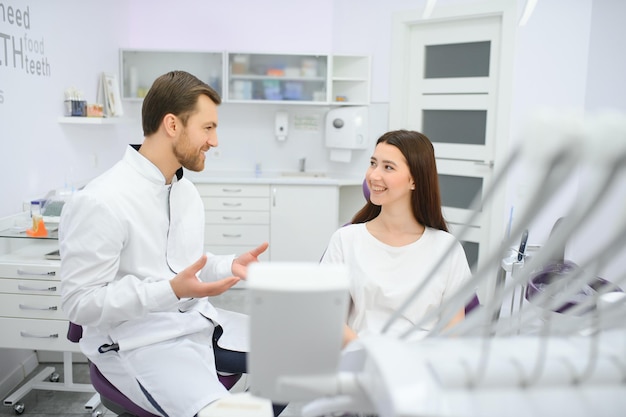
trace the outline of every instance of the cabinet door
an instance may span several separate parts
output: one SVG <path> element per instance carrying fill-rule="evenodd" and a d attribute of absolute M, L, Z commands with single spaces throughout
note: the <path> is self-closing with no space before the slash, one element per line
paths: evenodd
<path fill-rule="evenodd" d="M 219 52 L 173 51 L 145 50 L 133 50 L 121 49 L 120 54 L 120 72 L 122 99 L 142 100 L 155 79 L 159 76 L 173 70 L 184 70 L 194 75 L 211 86 L 221 95 L 222 91 L 223 67 L 223 53 Z"/>
<path fill-rule="evenodd" d="M 271 189 L 270 255 L 271 261 L 295 261 L 318 262 L 326 248 L 331 235 L 338 228 L 338 208 L 339 192 L 337 186 L 307 185 L 274 185 Z"/>
<path fill-rule="evenodd" d="M 328 61 L 328 57 L 324 55 L 257 54 L 238 53 L 228 53 L 228 80 L 227 100 L 231 102 L 268 102 L 319 103 L 327 103 Z"/>

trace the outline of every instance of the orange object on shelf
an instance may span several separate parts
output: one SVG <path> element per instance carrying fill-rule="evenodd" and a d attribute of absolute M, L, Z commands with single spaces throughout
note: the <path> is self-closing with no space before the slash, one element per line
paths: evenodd
<path fill-rule="evenodd" d="M 281 77 L 285 75 L 285 73 L 283 69 L 273 68 L 271 68 L 267 70 L 266 74 L 269 76 L 277 76 Z"/>
<path fill-rule="evenodd" d="M 45 237 L 49 234 L 45 226 L 45 224 L 42 217 L 36 218 L 38 217 L 33 217 L 33 228 L 31 229 L 27 229 L 26 232 L 27 235 L 33 237 Z"/>

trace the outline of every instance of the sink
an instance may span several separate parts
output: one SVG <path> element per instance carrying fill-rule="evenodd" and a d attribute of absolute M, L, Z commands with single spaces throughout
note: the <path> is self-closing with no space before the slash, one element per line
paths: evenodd
<path fill-rule="evenodd" d="M 284 177 L 301 177 L 320 178 L 327 177 L 326 173 L 318 172 L 306 172 L 295 171 L 291 172 L 282 172 L 280 175 Z"/>

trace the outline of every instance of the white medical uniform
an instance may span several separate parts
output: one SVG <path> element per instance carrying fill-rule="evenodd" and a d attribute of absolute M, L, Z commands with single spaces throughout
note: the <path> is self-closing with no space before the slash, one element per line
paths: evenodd
<path fill-rule="evenodd" d="M 169 186 L 158 168 L 130 146 L 121 161 L 76 193 L 63 208 L 59 231 L 61 270 L 62 306 L 71 321 L 83 326 L 83 336 L 80 342 L 81 350 L 119 390 L 144 409 L 160 415 L 142 391 L 142 387 L 168 415 L 174 417 L 191 417 L 209 403 L 229 394 L 217 379 L 212 342 L 213 326 L 219 324 L 225 328 L 220 345 L 231 350 L 248 351 L 247 316 L 216 310 L 207 298 L 178 300 L 168 281 L 203 255 L 204 209 L 202 201 L 194 185 L 186 179 L 175 177 Z M 234 256 L 213 256 L 209 254 L 208 262 L 199 275 L 200 280 L 209 281 L 230 276 Z M 120 342 L 120 352 L 98 353 L 98 346 Z"/>
<path fill-rule="evenodd" d="M 346 226 L 339 229 L 333 234 L 322 260 L 323 263 L 344 263 L 349 266 L 351 305 L 347 323 L 359 336 L 378 335 L 393 313 L 404 303 L 406 299 L 425 279 L 442 255 L 446 255 L 446 260 L 435 272 L 429 283 L 388 331 L 390 335 L 399 335 L 411 328 L 431 310 L 441 305 L 444 300 L 449 299 L 471 274 L 463 248 L 452 234 L 434 228 L 426 227 L 422 236 L 416 241 L 404 246 L 396 247 L 385 244 L 370 234 L 364 222 Z M 412 334 L 411 338 L 416 339 L 423 338 L 435 323 L 430 322 Z"/>

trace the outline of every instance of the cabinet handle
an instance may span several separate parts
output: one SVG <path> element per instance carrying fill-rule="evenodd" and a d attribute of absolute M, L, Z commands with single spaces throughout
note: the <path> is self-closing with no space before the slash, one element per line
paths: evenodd
<path fill-rule="evenodd" d="M 222 234 L 223 237 L 228 238 L 239 238 L 243 235 L 239 234 Z"/>
<path fill-rule="evenodd" d="M 224 220 L 237 221 L 242 219 L 242 217 L 241 216 L 233 217 L 227 216 L 223 216 L 222 219 Z"/>
<path fill-rule="evenodd" d="M 20 269 L 18 269 L 17 272 L 18 275 L 29 275 L 48 276 L 56 276 L 56 271 L 33 272 Z"/>
<path fill-rule="evenodd" d="M 223 202 L 223 206 L 230 207 L 238 207 L 242 205 L 242 203 L 233 203 Z"/>
<path fill-rule="evenodd" d="M 57 338 L 59 337 L 58 333 L 46 335 L 37 335 L 30 333 L 22 331 L 20 331 L 20 335 L 23 337 L 32 338 Z"/>
<path fill-rule="evenodd" d="M 276 205 L 276 200 L 277 190 L 278 189 L 274 188 L 272 190 L 272 206 L 275 207 Z"/>
<path fill-rule="evenodd" d="M 49 292 L 53 292 L 57 290 L 57 287 L 55 286 L 44 288 L 40 288 L 30 287 L 19 284 L 18 285 L 18 289 L 22 291 L 36 291 Z"/>
<path fill-rule="evenodd" d="M 46 311 L 50 310 L 54 311 L 58 310 L 58 307 L 56 306 L 42 307 L 36 307 L 19 304 L 19 308 L 23 310 L 37 310 Z"/>
<path fill-rule="evenodd" d="M 222 191 L 226 193 L 238 193 L 242 191 L 242 189 L 240 188 L 236 189 L 228 188 L 222 188 Z"/>

